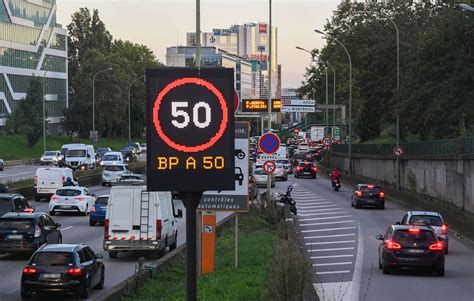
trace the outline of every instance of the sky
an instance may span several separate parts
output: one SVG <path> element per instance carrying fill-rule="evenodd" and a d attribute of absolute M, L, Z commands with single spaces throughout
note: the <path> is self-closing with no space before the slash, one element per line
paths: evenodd
<path fill-rule="evenodd" d="M 195 31 L 195 0 L 57 0 L 57 21 L 64 26 L 70 23 L 72 14 L 81 7 L 98 10 L 101 19 L 115 39 L 122 39 L 146 45 L 153 50 L 159 60 L 165 64 L 166 47 L 186 44 L 186 33 Z M 321 48 L 326 42 L 312 30 L 316 28 L 321 29 L 337 7 L 339 0 L 274 0 L 272 22 L 278 29 L 278 61 L 282 66 L 282 87 L 299 87 L 304 79 L 305 67 L 310 64 L 310 55 L 294 48 L 298 46 L 308 49 Z M 241 24 L 249 22 L 268 22 L 268 0 L 201 0 L 201 31 L 210 31 L 214 28 L 227 28 L 233 24 Z"/>

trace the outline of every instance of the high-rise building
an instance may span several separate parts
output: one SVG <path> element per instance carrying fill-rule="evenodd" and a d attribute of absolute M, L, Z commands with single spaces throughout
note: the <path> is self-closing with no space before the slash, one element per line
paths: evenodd
<path fill-rule="evenodd" d="M 229 28 L 225 29 L 213 29 L 212 32 L 201 32 L 201 42 L 202 46 L 216 47 L 232 54 L 240 56 L 253 63 L 252 73 L 254 79 L 258 79 L 257 83 L 261 85 L 256 89 L 251 89 L 254 93 L 251 97 L 268 97 L 268 69 L 268 54 L 269 49 L 268 32 L 268 24 L 264 23 L 247 23 L 243 25 L 233 25 Z M 278 72 L 278 68 L 277 27 L 272 27 L 272 53 L 271 57 L 272 83 L 272 96 L 274 97 L 280 93 L 277 92 Z M 187 34 L 187 46 L 195 46 L 195 33 L 191 32 Z"/>
<path fill-rule="evenodd" d="M 62 130 L 60 124 L 63 111 L 68 105 L 67 35 L 67 31 L 56 22 L 56 0 L 2 0 L 0 4 L 0 128 L 4 128 L 8 115 L 15 111 L 26 94 L 30 80 L 34 76 L 43 78 L 44 94 L 48 124 L 48 131 L 53 134 Z"/>

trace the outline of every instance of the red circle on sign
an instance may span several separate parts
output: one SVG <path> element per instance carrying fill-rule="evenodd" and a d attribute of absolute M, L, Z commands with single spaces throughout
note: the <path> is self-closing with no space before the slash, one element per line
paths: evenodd
<path fill-rule="evenodd" d="M 331 137 L 324 137 L 322 141 L 324 146 L 328 147 L 332 145 L 332 141 Z"/>
<path fill-rule="evenodd" d="M 262 135 L 259 141 L 259 147 L 262 152 L 266 154 L 272 154 L 276 152 L 279 149 L 280 145 L 280 140 L 278 136 L 272 133 L 267 133 L 267 134 Z M 274 145 L 268 146 L 264 145 L 264 143 L 271 143 Z"/>
<path fill-rule="evenodd" d="M 189 153 L 193 153 L 203 151 L 211 147 L 221 139 L 227 127 L 228 119 L 228 108 L 224 97 L 220 91 L 211 83 L 203 79 L 197 78 L 182 78 L 169 83 L 157 96 L 153 109 L 153 122 L 158 135 L 167 145 L 179 151 Z M 223 113 L 223 117 L 218 132 L 206 143 L 194 146 L 188 146 L 179 144 L 170 139 L 163 131 L 161 125 L 158 115 L 163 99 L 171 90 L 186 84 L 192 84 L 204 87 L 211 91 L 218 99 Z"/>
<path fill-rule="evenodd" d="M 238 111 L 240 100 L 239 102 L 239 97 L 236 90 L 234 90 L 234 113 L 237 113 L 237 109 Z"/>
<path fill-rule="evenodd" d="M 266 161 L 263 165 L 263 170 L 268 174 L 272 174 L 276 169 L 276 165 L 274 161 L 268 160 L 270 161 Z"/>
<path fill-rule="evenodd" d="M 393 155 L 398 158 L 400 158 L 404 156 L 405 151 L 403 147 L 401 146 L 398 146 L 394 147 L 393 151 Z"/>

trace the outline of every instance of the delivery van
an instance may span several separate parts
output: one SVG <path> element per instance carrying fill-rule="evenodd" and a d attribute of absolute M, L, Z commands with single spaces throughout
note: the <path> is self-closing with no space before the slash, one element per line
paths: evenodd
<path fill-rule="evenodd" d="M 75 185 L 79 184 L 77 178 L 73 170 L 69 168 L 49 167 L 43 167 L 37 169 L 35 174 L 34 181 L 35 197 L 35 201 L 39 202 L 41 199 L 45 198 L 48 200 L 55 193 L 57 189 L 63 187 L 63 183 L 68 179 L 66 178 L 70 178 Z"/>
<path fill-rule="evenodd" d="M 95 158 L 95 153 L 93 145 L 76 145 L 69 147 L 66 154 L 65 163 L 74 169 L 92 169 L 96 167 Z"/>
<path fill-rule="evenodd" d="M 170 192 L 147 192 L 146 186 L 140 185 L 120 185 L 111 187 L 109 202 L 104 223 L 104 241 L 103 246 L 104 250 L 108 252 L 111 259 L 117 258 L 119 252 L 141 252 L 154 255 L 154 257 L 159 257 L 164 255 L 168 246 L 170 250 L 176 249 L 177 243 L 178 232 L 177 223 L 177 218 L 182 218 L 182 210 L 179 209 L 175 215 L 174 206 Z"/>

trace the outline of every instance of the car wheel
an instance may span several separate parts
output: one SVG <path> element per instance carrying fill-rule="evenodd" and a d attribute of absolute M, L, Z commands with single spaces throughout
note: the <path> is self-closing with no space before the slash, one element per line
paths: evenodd
<path fill-rule="evenodd" d="M 88 299 L 90 295 L 90 281 L 88 275 L 86 278 L 86 281 L 83 289 L 80 295 L 80 298 L 83 299 Z"/>
<path fill-rule="evenodd" d="M 109 259 L 116 259 L 118 256 L 118 252 L 114 251 L 109 251 Z"/>
<path fill-rule="evenodd" d="M 26 292 L 22 287 L 21 292 L 21 298 L 24 299 L 30 299 L 32 298 L 32 294 L 28 292 Z"/>
<path fill-rule="evenodd" d="M 360 203 L 359 205 L 356 201 L 355 206 L 356 207 L 354 208 L 359 209 L 361 208 Z"/>
<path fill-rule="evenodd" d="M 50 211 L 49 214 L 51 216 L 55 216 L 55 211 Z"/>
<path fill-rule="evenodd" d="M 171 251 L 175 249 L 176 249 L 177 245 L 177 236 L 178 232 L 176 231 L 174 243 L 169 246 L 169 250 Z"/>
<path fill-rule="evenodd" d="M 378 260 L 378 268 L 381 269 L 383 268 L 382 264 L 380 260 L 380 257 Z"/>
<path fill-rule="evenodd" d="M 391 268 L 387 266 L 383 265 L 382 266 L 383 274 L 391 274 Z"/>
<path fill-rule="evenodd" d="M 106 186 L 106 182 L 105 184 L 103 181 L 101 185 L 104 187 Z"/>
<path fill-rule="evenodd" d="M 445 273 L 445 271 L 444 264 L 443 266 L 434 270 L 434 274 L 441 277 L 444 277 Z"/>
<path fill-rule="evenodd" d="M 298 178 L 298 175 L 296 174 L 293 175 L 295 176 L 293 177 Z"/>
<path fill-rule="evenodd" d="M 81 214 L 83 216 L 87 216 L 88 214 L 88 205 L 86 205 L 86 207 L 83 213 L 82 211 Z"/>
<path fill-rule="evenodd" d="M 447 246 L 444 251 L 444 254 L 447 255 L 448 255 L 449 251 L 449 247 Z"/>
<path fill-rule="evenodd" d="M 314 178 L 312 179 L 316 179 L 316 175 L 314 175 L 310 177 Z"/>
<path fill-rule="evenodd" d="M 90 219 L 89 221 L 89 225 L 91 226 L 95 226 L 96 224 L 96 222 Z"/>
<path fill-rule="evenodd" d="M 105 280 L 105 269 L 103 268 L 101 273 L 101 277 L 100 282 L 95 286 L 95 290 L 96 289 L 100 290 L 104 288 Z"/>
<path fill-rule="evenodd" d="M 384 210 L 385 208 L 385 204 L 384 203 L 378 207 L 380 208 L 378 209 Z"/>

